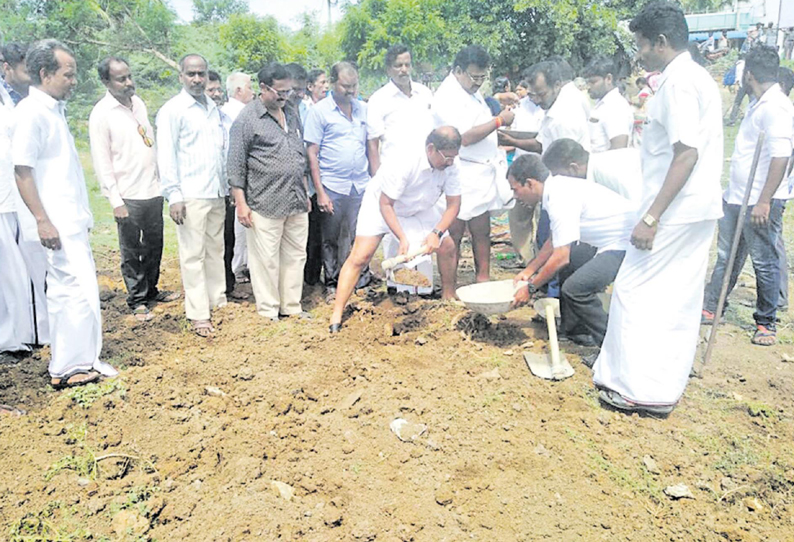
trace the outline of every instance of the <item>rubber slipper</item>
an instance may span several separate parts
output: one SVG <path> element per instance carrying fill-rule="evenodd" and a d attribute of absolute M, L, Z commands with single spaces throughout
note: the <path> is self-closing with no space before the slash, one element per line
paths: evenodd
<path fill-rule="evenodd" d="M 755 334 L 751 340 L 752 344 L 762 346 L 774 346 L 776 343 L 776 331 L 768 328 L 766 326 L 758 325 Z M 769 342 L 761 342 L 761 339 L 771 338 L 773 340 Z"/>
<path fill-rule="evenodd" d="M 55 390 L 59 390 L 74 387 L 80 386 L 95 382 L 101 377 L 100 373 L 94 370 L 87 371 L 82 370 L 62 377 L 55 377 L 51 378 L 51 385 Z"/>
<path fill-rule="evenodd" d="M 179 292 L 161 291 L 155 296 L 154 301 L 161 303 L 168 303 L 173 302 L 181 298 L 181 293 Z"/>
<path fill-rule="evenodd" d="M 146 322 L 151 320 L 155 317 L 153 313 L 144 305 L 140 305 L 135 308 L 133 312 L 135 319 L 139 322 Z"/>
<path fill-rule="evenodd" d="M 612 390 L 601 390 L 599 393 L 599 399 L 603 402 L 619 410 L 630 412 L 636 412 L 652 414 L 654 415 L 665 416 L 671 413 L 676 405 L 649 405 L 636 403 L 625 398 L 618 393 Z"/>

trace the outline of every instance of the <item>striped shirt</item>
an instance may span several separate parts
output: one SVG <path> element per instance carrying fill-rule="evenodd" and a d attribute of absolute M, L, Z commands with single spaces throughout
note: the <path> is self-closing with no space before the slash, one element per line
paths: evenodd
<path fill-rule="evenodd" d="M 199 102 L 183 89 L 179 94 L 170 100 L 159 110 L 156 120 L 158 142 L 157 147 L 157 158 L 163 194 L 168 200 L 170 204 L 179 203 L 187 199 L 211 199 L 224 197 L 228 191 L 224 159 L 225 149 L 228 144 L 219 109 L 210 98 L 206 96 L 206 105 Z"/>

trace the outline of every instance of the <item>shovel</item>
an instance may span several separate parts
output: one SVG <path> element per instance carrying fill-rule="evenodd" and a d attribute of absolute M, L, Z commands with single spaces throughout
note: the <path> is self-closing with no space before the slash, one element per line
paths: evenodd
<path fill-rule="evenodd" d="M 541 354 L 526 352 L 523 354 L 526 364 L 530 370 L 535 376 L 549 380 L 563 380 L 573 375 L 575 371 L 565 357 L 560 354 L 559 350 L 556 327 L 554 308 L 551 304 L 546 304 L 546 319 L 549 336 L 549 352 L 545 354 Z"/>
<path fill-rule="evenodd" d="M 383 270 L 386 274 L 388 280 L 396 283 L 397 281 L 394 275 L 394 268 L 400 265 L 410 261 L 422 255 L 426 252 L 426 247 L 423 245 L 408 252 L 408 253 L 384 260 L 381 265 Z M 414 286 L 416 292 L 418 288 Z"/>

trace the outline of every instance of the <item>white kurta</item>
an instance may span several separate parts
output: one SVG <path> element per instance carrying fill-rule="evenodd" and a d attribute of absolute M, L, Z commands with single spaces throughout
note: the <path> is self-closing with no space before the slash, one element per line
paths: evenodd
<path fill-rule="evenodd" d="M 0 213 L 0 270 L 0 352 L 29 351 L 29 344 L 35 343 L 35 336 L 31 312 L 30 297 L 30 284 L 26 267 L 17 243 L 18 227 L 15 212 Z"/>
<path fill-rule="evenodd" d="M 248 267 L 248 257 L 246 228 L 240 222 L 235 211 L 234 228 L 234 232 L 235 238 L 233 252 L 232 267 L 233 273 L 238 273 Z M 246 105 L 234 98 L 230 98 L 228 102 L 221 107 L 221 111 L 233 122 Z M 310 187 L 313 184 L 309 183 Z"/>
<path fill-rule="evenodd" d="M 506 176 L 507 166 L 505 153 L 499 151 L 496 130 L 477 143 L 467 146 L 462 146 L 459 153 L 460 180 L 462 192 L 461 208 L 458 218 L 464 222 L 490 211 L 506 208 L 512 199 L 512 194 Z M 450 74 L 436 91 L 431 106 L 435 127 L 450 125 L 455 127 L 462 135 L 475 126 L 481 125 L 494 118 L 480 93 L 470 94 L 463 89 L 454 75 Z"/>

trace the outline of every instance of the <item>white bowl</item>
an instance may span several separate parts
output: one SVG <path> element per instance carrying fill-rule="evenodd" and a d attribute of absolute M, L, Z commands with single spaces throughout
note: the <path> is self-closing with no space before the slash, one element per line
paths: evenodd
<path fill-rule="evenodd" d="M 466 307 L 475 312 L 485 315 L 492 315 L 504 313 L 510 310 L 510 306 L 514 299 L 514 292 L 515 290 L 512 279 L 507 280 L 484 282 L 470 285 L 458 288 L 456 292 L 459 299 L 464 303 Z"/>

